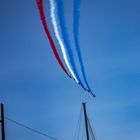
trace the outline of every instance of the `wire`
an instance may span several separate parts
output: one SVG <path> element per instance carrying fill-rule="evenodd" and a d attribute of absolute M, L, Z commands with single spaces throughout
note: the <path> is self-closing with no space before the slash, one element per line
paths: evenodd
<path fill-rule="evenodd" d="M 95 140 L 95 138 L 91 124 L 89 118 L 87 116 L 87 119 L 90 131 L 92 139 L 93 140 Z"/>
<path fill-rule="evenodd" d="M 89 131 L 91 135 L 92 140 L 95 140 L 95 138 L 92 126 L 91 127 L 91 122 L 89 118 L 89 117 L 88 113 L 89 114 L 87 109 L 87 124 L 88 122 Z"/>
<path fill-rule="evenodd" d="M 83 122 L 83 126 L 82 135 L 82 140 L 84 140 L 84 136 L 85 132 L 84 134 L 85 130 L 85 124 Z"/>
<path fill-rule="evenodd" d="M 42 132 L 27 126 L 28 125 L 25 125 L 21 123 L 7 117 L 5 117 L 5 119 L 17 125 L 27 129 L 33 132 L 41 135 L 50 139 L 57 140 L 59 140 L 57 138 L 50 136 Z"/>
<path fill-rule="evenodd" d="M 81 120 L 82 118 L 81 117 L 82 117 L 82 106 L 81 106 L 80 113 L 79 113 L 79 119 L 78 119 L 78 122 L 75 130 L 74 140 L 76 140 L 76 134 L 77 134 L 77 140 L 79 136 L 79 130 L 81 125 L 81 121 L 83 121 Z M 77 133 L 78 133 L 78 134 Z"/>

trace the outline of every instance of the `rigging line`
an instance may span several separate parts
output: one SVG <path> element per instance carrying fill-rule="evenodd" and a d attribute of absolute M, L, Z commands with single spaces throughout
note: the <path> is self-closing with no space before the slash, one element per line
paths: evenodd
<path fill-rule="evenodd" d="M 93 129 L 90 122 L 91 122 L 88 114 L 89 114 L 88 109 L 87 111 L 87 120 L 88 124 L 92 137 L 93 140 L 95 140 L 95 135 L 94 137 Z"/>
<path fill-rule="evenodd" d="M 84 134 L 85 130 L 85 126 L 84 128 L 85 124 L 83 122 L 83 127 L 82 136 L 82 140 L 84 140 L 84 136 L 85 132 Z"/>
<path fill-rule="evenodd" d="M 49 0 L 50 2 L 50 9 L 51 15 L 50 13 L 51 17 L 51 21 L 53 26 L 54 32 L 60 46 L 64 60 L 71 74 L 78 84 L 78 80 L 77 80 L 75 75 L 72 69 L 68 60 L 68 59 L 65 46 L 61 37 L 60 34 L 58 27 L 58 25 L 56 19 L 55 13 L 56 11 L 56 7 L 54 1 L 55 0 Z"/>
<path fill-rule="evenodd" d="M 80 114 L 79 112 L 79 117 L 75 131 L 74 140 L 76 140 L 76 133 L 79 129 L 80 121 L 81 123 L 82 111 L 82 107 L 81 105 Z"/>
<path fill-rule="evenodd" d="M 95 138 L 91 124 L 89 118 L 87 117 L 88 124 L 90 129 L 91 137 L 92 135 L 92 140 L 95 140 Z"/>
<path fill-rule="evenodd" d="M 7 117 L 5 117 L 5 119 L 11 122 L 16 124 L 17 125 L 27 129 L 33 132 L 41 135 L 50 139 L 54 140 L 58 140 L 58 139 L 48 135 L 47 134 L 32 128 L 28 126 L 14 120 Z"/>
<path fill-rule="evenodd" d="M 81 127 L 82 123 L 82 119 L 81 119 L 78 130 L 77 140 L 79 139 L 80 135 Z"/>
<path fill-rule="evenodd" d="M 52 38 L 51 34 L 49 30 L 45 16 L 43 4 L 43 0 L 36 0 L 37 5 L 39 12 L 41 21 L 43 26 L 48 39 L 53 52 L 59 64 L 65 73 L 71 78 L 71 76 L 67 71 L 63 63 L 64 62 L 62 62 L 57 50 L 54 42 Z"/>

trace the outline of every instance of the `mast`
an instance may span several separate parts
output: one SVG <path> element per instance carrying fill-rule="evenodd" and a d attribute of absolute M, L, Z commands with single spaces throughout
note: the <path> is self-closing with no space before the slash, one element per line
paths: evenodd
<path fill-rule="evenodd" d="M 82 102 L 84 103 L 82 103 L 84 111 L 84 116 L 85 122 L 86 132 L 87 140 L 89 140 L 89 134 L 88 125 L 88 121 L 86 109 L 86 103 Z"/>
<path fill-rule="evenodd" d="M 2 103 L 1 106 L 1 121 L 0 119 L 1 127 L 1 132 L 2 140 L 5 140 L 5 134 L 4 121 L 4 108 Z"/>

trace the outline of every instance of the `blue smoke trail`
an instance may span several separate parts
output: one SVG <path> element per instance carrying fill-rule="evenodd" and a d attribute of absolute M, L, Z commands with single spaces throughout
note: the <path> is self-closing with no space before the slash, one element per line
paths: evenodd
<path fill-rule="evenodd" d="M 82 87 L 83 87 L 83 86 L 77 71 L 73 56 L 73 55 L 70 45 L 69 36 L 67 31 L 65 19 L 64 12 L 64 7 L 63 0 L 56 0 L 56 4 L 58 9 L 57 11 L 58 17 L 59 22 L 62 33 L 62 38 L 63 36 L 64 43 L 66 47 L 67 51 L 70 61 L 72 68 L 79 82 L 80 85 L 81 83 Z"/>
<path fill-rule="evenodd" d="M 79 15 L 80 11 L 80 2 L 82 1 L 78 0 L 74 0 L 73 5 L 73 19 L 74 17 L 73 22 L 73 26 L 74 40 L 77 53 L 81 69 L 84 80 L 90 93 L 95 97 L 95 93 L 94 95 L 89 85 L 87 80 L 85 71 L 82 58 L 80 47 L 79 42 L 79 23 L 80 13 Z"/>

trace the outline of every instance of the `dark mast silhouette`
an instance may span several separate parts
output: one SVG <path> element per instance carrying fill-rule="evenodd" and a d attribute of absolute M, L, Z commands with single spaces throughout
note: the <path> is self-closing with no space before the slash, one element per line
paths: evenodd
<path fill-rule="evenodd" d="M 77 128 L 75 132 L 74 140 L 95 140 L 95 138 L 92 127 L 91 128 L 91 124 L 87 113 L 86 104 L 84 101 L 82 104 L 82 107 L 80 113 L 80 117 L 79 119 Z"/>

